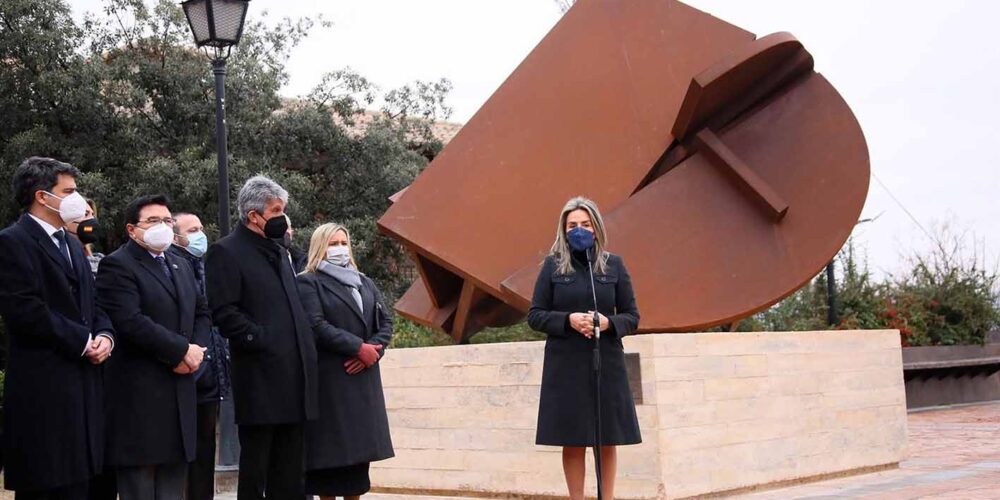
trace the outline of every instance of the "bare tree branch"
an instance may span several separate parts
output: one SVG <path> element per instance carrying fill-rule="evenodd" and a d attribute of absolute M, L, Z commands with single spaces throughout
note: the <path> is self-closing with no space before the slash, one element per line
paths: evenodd
<path fill-rule="evenodd" d="M 565 13 L 572 7 L 576 0 L 554 0 L 561 12 Z"/>

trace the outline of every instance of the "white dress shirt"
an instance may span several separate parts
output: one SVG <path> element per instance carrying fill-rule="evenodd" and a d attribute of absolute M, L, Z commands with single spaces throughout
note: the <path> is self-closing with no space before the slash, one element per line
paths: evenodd
<path fill-rule="evenodd" d="M 61 251 L 59 240 L 55 235 L 57 232 L 63 231 L 65 236 L 66 232 L 64 229 L 55 227 L 43 220 L 29 213 L 28 215 L 37 223 L 38 223 L 50 238 L 57 250 Z M 69 260 L 71 268 L 72 266 L 72 260 L 71 255 L 68 254 L 64 256 Z"/>

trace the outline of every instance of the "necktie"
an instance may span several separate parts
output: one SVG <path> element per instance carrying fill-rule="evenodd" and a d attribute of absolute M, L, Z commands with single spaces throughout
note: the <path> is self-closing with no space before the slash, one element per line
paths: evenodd
<path fill-rule="evenodd" d="M 165 260 L 165 259 L 162 255 L 154 258 L 159 265 L 166 278 L 169 279 L 171 278 L 171 273 L 168 265 Z"/>
<path fill-rule="evenodd" d="M 67 263 L 72 270 L 72 262 L 70 256 L 68 245 L 65 232 L 63 230 L 59 230 L 53 234 L 57 239 L 59 243 L 59 250 L 61 255 L 65 258 Z"/>
<path fill-rule="evenodd" d="M 294 262 L 290 252 L 284 249 L 280 250 L 283 252 L 289 265 L 289 270 L 290 268 L 293 278 L 297 274 Z"/>

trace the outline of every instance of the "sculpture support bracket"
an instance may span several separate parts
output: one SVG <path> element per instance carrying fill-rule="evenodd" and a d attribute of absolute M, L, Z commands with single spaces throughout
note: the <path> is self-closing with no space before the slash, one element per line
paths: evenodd
<path fill-rule="evenodd" d="M 708 129 L 703 129 L 695 135 L 695 140 L 700 152 L 710 158 L 736 181 L 743 191 L 748 193 L 751 198 L 758 203 L 768 216 L 775 222 L 780 221 L 788 211 L 788 203 L 764 180 L 758 175 L 732 151 L 725 144 L 717 135 Z"/>

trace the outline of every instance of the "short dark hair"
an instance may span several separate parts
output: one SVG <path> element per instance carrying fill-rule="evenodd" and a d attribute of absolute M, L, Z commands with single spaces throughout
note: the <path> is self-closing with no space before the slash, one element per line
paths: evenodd
<path fill-rule="evenodd" d="M 51 191 L 57 183 L 60 173 L 76 178 L 80 175 L 80 171 L 73 165 L 49 158 L 35 156 L 24 160 L 17 168 L 12 178 L 11 183 L 12 192 L 16 202 L 23 210 L 31 206 L 36 191 Z"/>
<path fill-rule="evenodd" d="M 194 215 L 189 212 L 185 212 L 181 211 L 182 212 L 172 213 L 172 217 L 175 221 L 179 221 L 183 216 Z M 175 234 L 180 234 L 179 224 L 175 224 L 173 228 Z"/>
<path fill-rule="evenodd" d="M 139 215 L 142 209 L 151 205 L 163 205 L 170 209 L 170 200 L 165 194 L 144 195 L 129 203 L 124 212 L 126 223 L 136 225 L 139 221 Z"/>

